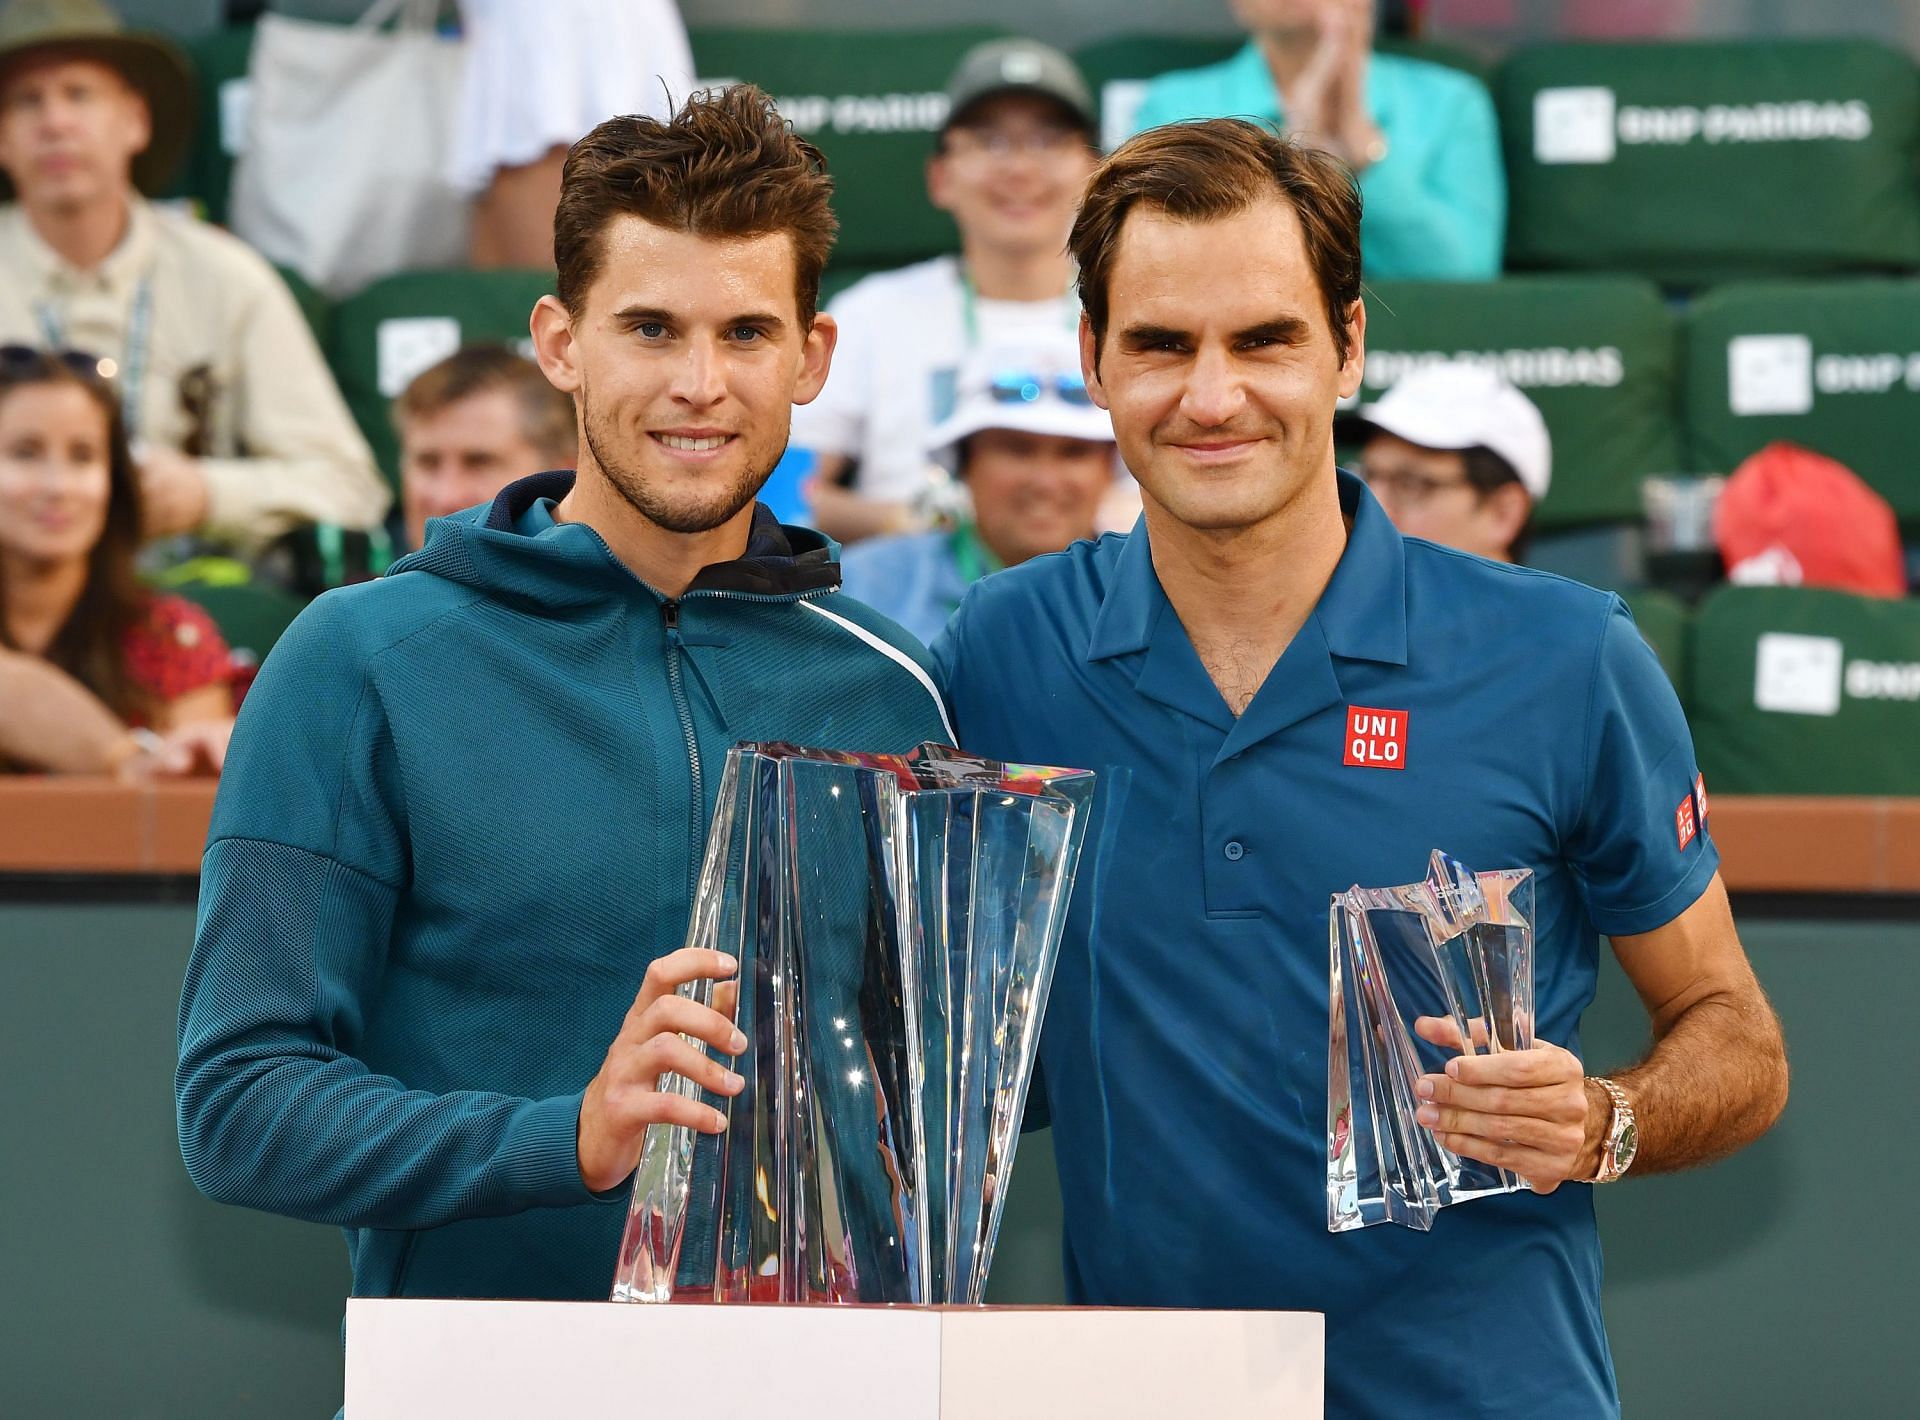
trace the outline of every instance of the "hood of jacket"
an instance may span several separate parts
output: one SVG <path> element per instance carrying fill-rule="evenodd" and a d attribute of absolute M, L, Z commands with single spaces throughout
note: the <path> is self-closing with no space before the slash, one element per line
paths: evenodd
<path fill-rule="evenodd" d="M 527 516 L 541 500 L 561 501 L 571 490 L 576 476 L 570 469 L 535 474 L 508 485 L 489 503 L 429 522 L 423 547 L 393 563 L 387 576 L 426 573 L 486 592 L 496 599 L 556 609 L 588 605 L 613 597 L 629 597 L 637 586 L 664 602 L 664 595 L 638 579 L 614 554 L 599 533 L 580 523 L 553 523 L 529 532 Z M 838 545 L 814 530 L 781 525 L 766 506 L 756 503 L 747 548 L 742 558 L 706 566 L 693 580 L 686 593 L 717 591 L 768 597 L 794 596 L 839 586 Z"/>

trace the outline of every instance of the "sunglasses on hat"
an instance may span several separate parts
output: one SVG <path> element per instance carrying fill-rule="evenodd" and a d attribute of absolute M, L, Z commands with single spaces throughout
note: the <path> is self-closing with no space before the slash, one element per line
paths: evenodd
<path fill-rule="evenodd" d="M 989 392 L 996 403 L 1008 404 L 1033 403 L 1042 398 L 1049 390 L 1064 403 L 1090 407 L 1092 400 L 1083 377 L 1077 372 L 1049 377 L 1034 372 L 1006 371 L 995 375 L 989 386 Z"/>

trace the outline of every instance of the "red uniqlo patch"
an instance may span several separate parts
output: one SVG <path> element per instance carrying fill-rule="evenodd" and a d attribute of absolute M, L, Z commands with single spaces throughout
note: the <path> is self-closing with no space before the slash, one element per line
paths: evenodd
<path fill-rule="evenodd" d="M 1684 851 L 1697 834 L 1694 794 L 1691 790 L 1676 808 L 1675 817 L 1679 850 Z"/>
<path fill-rule="evenodd" d="M 1693 791 L 1698 822 L 1701 827 L 1705 826 L 1709 810 L 1709 803 L 1702 773 L 1697 773 Z"/>
<path fill-rule="evenodd" d="M 1343 764 L 1350 766 L 1400 770 L 1406 768 L 1406 747 L 1409 711 L 1349 706 Z"/>

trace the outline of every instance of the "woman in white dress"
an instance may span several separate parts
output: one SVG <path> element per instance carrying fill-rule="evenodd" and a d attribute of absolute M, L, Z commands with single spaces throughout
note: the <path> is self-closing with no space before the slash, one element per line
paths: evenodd
<path fill-rule="evenodd" d="M 625 113 L 669 118 L 693 86 L 694 68 L 685 28 L 673 0 L 460 0 L 468 57 L 461 113 L 452 160 L 454 182 L 475 196 L 471 260 L 478 267 L 546 267 L 552 262 L 552 224 L 566 148 L 604 119 Z"/>

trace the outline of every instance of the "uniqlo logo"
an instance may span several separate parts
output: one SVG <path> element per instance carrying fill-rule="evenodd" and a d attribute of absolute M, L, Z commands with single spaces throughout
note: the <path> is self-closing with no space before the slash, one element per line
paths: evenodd
<path fill-rule="evenodd" d="M 1406 747 L 1409 711 L 1349 706 L 1343 764 L 1349 766 L 1401 770 L 1406 767 Z"/>
<path fill-rule="evenodd" d="M 1679 849 L 1684 851 L 1697 834 L 1694 794 L 1690 791 L 1674 811 Z"/>
<path fill-rule="evenodd" d="M 1709 809 L 1709 804 L 1703 773 L 1697 773 L 1693 791 L 1698 824 L 1702 827 L 1706 825 Z"/>

